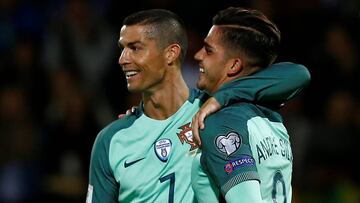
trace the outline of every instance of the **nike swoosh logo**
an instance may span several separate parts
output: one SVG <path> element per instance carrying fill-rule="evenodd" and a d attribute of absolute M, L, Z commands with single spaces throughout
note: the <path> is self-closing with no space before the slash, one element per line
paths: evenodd
<path fill-rule="evenodd" d="M 134 161 L 130 162 L 126 162 L 125 160 L 124 164 L 124 168 L 126 168 L 146 158 L 141 158 L 139 159 L 138 159 Z"/>

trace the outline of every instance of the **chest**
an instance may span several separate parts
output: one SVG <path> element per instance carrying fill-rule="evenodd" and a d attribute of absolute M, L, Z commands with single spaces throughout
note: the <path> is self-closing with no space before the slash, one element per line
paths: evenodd
<path fill-rule="evenodd" d="M 127 201 L 134 201 L 134 197 L 140 201 L 150 201 L 168 198 L 169 192 L 177 186 L 177 192 L 182 187 L 187 190 L 190 185 L 191 164 L 197 148 L 192 138 L 191 125 L 192 114 L 188 116 L 184 116 L 171 122 L 154 122 L 150 123 L 142 122 L 135 123 L 129 128 L 119 131 L 111 143 L 109 157 L 111 166 L 116 180 L 120 185 L 120 199 Z M 181 180 L 184 186 L 177 185 L 179 181 L 175 180 Z"/>

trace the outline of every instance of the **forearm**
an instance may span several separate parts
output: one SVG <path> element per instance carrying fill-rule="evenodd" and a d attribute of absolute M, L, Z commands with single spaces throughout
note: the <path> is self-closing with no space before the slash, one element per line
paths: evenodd
<path fill-rule="evenodd" d="M 247 101 L 259 103 L 275 103 L 280 104 L 293 98 L 300 93 L 302 89 L 308 85 L 310 81 L 310 74 L 305 66 L 288 62 L 284 62 L 275 64 L 253 75 L 240 78 L 225 84 L 213 95 L 222 107 L 232 103 L 242 101 Z"/>

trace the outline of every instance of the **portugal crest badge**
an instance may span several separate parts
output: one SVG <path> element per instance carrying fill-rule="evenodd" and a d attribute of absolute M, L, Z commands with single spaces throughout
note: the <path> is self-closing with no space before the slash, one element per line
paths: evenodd
<path fill-rule="evenodd" d="M 155 153 L 160 160 L 164 162 L 166 162 L 167 161 L 171 151 L 172 145 L 172 143 L 170 139 L 168 139 L 164 138 L 164 139 L 157 140 L 154 145 L 154 149 Z"/>
<path fill-rule="evenodd" d="M 184 144 L 184 142 L 188 143 L 191 146 L 190 151 L 194 150 L 194 149 L 198 148 L 198 147 L 194 141 L 193 138 L 192 130 L 190 126 L 190 122 L 178 128 L 179 129 L 181 129 L 180 133 L 177 133 L 178 136 L 182 144 Z"/>

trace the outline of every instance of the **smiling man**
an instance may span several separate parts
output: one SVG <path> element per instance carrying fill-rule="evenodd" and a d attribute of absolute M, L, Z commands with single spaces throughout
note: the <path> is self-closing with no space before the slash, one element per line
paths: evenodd
<path fill-rule="evenodd" d="M 161 9 L 153 9 L 138 12 L 130 15 L 124 21 L 120 33 L 119 44 L 121 51 L 119 62 L 125 74 L 129 91 L 142 93 L 142 101 L 134 113 L 111 123 L 98 134 L 92 150 L 87 201 L 89 203 L 128 202 L 182 202 L 186 203 L 196 202 L 191 184 L 191 165 L 197 150 L 191 134 L 191 120 L 203 102 L 206 94 L 198 90 L 188 88 L 181 74 L 181 65 L 185 57 L 187 46 L 187 35 L 183 24 L 177 15 L 169 11 Z M 293 64 L 278 64 L 277 68 L 287 66 L 288 75 L 278 77 L 272 72 L 273 68 L 269 68 L 269 76 L 265 70 L 262 76 L 249 78 L 246 82 L 236 83 L 230 88 L 218 92 L 214 96 L 225 103 L 233 99 L 240 101 L 244 99 L 254 101 L 259 98 L 279 101 L 283 101 L 303 86 L 309 78 L 303 77 L 295 82 L 288 79 L 298 77 L 299 72 L 307 72 L 306 68 Z"/>
<path fill-rule="evenodd" d="M 249 202 L 253 203 L 270 202 L 290 203 L 292 195 L 291 179 L 292 175 L 292 156 L 289 136 L 280 115 L 267 105 L 261 105 L 251 102 L 236 102 L 209 116 L 205 121 L 205 128 L 200 133 L 202 144 L 202 150 L 201 159 L 194 159 L 193 170 L 193 185 L 198 202 L 218 202 L 218 198 L 222 198 L 231 203 L 236 202 Z M 211 94 L 225 88 L 234 81 L 240 82 L 248 76 L 260 71 L 265 70 L 275 61 L 280 43 L 280 32 L 276 26 L 259 11 L 231 7 L 217 13 L 213 20 L 213 25 L 204 41 L 204 47 L 196 53 L 195 57 L 199 62 L 201 71 L 197 86 Z M 212 187 L 207 186 L 207 177 L 211 178 Z M 215 194 L 212 193 L 215 187 Z"/>

